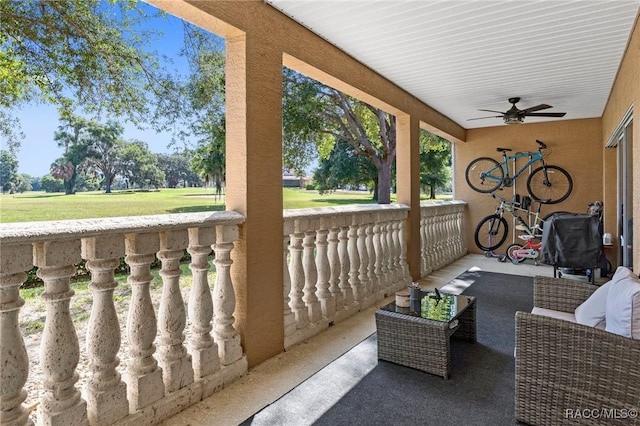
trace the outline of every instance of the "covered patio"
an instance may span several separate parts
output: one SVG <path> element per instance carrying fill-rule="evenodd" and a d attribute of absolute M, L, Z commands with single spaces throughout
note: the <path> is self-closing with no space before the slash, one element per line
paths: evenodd
<path fill-rule="evenodd" d="M 608 32 L 618 34 L 617 53 L 603 58 L 614 71 L 592 70 L 595 97 L 570 100 L 596 109 L 581 109 L 556 98 L 555 76 L 523 75 L 497 92 L 496 86 L 487 87 L 483 97 L 475 89 L 487 82 L 452 73 L 461 69 L 481 69 L 498 61 L 498 51 L 488 50 L 483 63 L 453 65 L 446 73 L 471 96 L 459 112 L 451 102 L 434 97 L 431 104 L 383 71 L 364 65 L 371 60 L 333 42 L 331 32 L 320 36 L 295 19 L 297 2 L 149 0 L 151 4 L 226 38 L 227 164 L 227 212 L 1 226 L 0 297 L 2 357 L 0 423 L 10 425 L 30 424 L 31 419 L 42 425 L 192 423 L 237 424 L 373 332 L 373 311 L 398 290 L 419 279 L 426 286 L 440 286 L 476 262 L 503 273 L 514 273 L 514 266 L 483 258 L 472 240 L 475 223 L 495 209 L 495 200 L 468 188 L 463 173 L 468 162 L 480 156 L 496 157 L 497 146 L 534 151 L 536 139 L 545 141 L 554 151 L 549 161 L 568 169 L 576 185 L 569 199 L 553 209 L 583 213 L 593 200 L 604 200 L 604 228 L 617 242 L 609 255 L 613 264 L 632 267 L 637 275 L 640 256 L 631 241 L 640 241 L 640 227 L 630 221 L 640 213 L 640 200 L 632 190 L 640 185 L 640 145 L 632 142 L 640 126 L 634 111 L 640 103 L 640 27 L 637 1 L 621 1 L 607 13 L 610 2 L 589 2 L 595 9 L 580 9 L 577 2 L 564 2 L 559 13 L 575 19 L 575 31 L 590 32 L 600 19 Z M 395 115 L 397 122 L 397 205 L 282 211 L 282 67 L 296 70 Z M 19 288 L 34 265 L 45 283 L 46 322 L 39 360 L 44 376 L 37 404 L 27 406 L 25 384 L 35 360 L 27 354 L 19 324 L 21 301 Z M 420 203 L 419 132 L 421 128 L 445 137 L 454 144 L 454 202 Z M 529 97 L 531 103 L 549 102 L 567 114 L 565 118 L 511 125 L 489 120 L 467 122 L 471 108 L 507 109 L 500 106 L 511 96 Z M 93 281 L 94 304 L 86 339 L 79 338 L 70 316 L 72 264 L 88 259 Z M 114 271 L 121 256 L 130 267 L 135 299 L 126 318 L 118 318 L 113 307 Z M 178 289 L 178 262 L 185 248 L 191 253 L 194 282 L 187 302 Z M 157 312 L 149 298 L 149 266 L 156 257 L 162 261 L 163 296 Z M 398 15 L 445 12 L 444 3 L 394 2 Z M 548 44 L 545 58 L 537 58 L 551 70 L 563 55 L 578 54 L 568 46 Z M 90 357 L 90 372 L 77 371 L 81 345 Z M 118 357 L 122 355 L 124 339 L 131 359 L 121 377 Z M 548 267 L 519 268 L 519 274 L 550 274 Z M 579 70 L 559 67 L 566 87 Z M 487 15 L 467 4 L 471 22 L 482 21 Z M 206 272 L 213 261 L 217 269 L 216 283 L 208 283 Z M 526 194 L 524 182 L 519 182 L 505 194 Z M 90 378 L 83 390 L 76 384 L 80 374 Z M 536 14 L 526 18 L 520 24 L 535 25 Z M 603 34 L 603 45 L 612 41 Z"/>

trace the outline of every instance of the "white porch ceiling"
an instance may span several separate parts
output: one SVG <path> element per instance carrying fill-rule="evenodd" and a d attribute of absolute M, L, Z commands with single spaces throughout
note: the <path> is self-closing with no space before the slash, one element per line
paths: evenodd
<path fill-rule="evenodd" d="M 473 128 L 503 125 L 501 117 L 467 122 L 471 118 L 496 115 L 478 111 L 478 108 L 505 111 L 511 106 L 506 99 L 517 96 L 523 99 L 516 105 L 521 109 L 545 103 L 554 107 L 540 112 L 567 112 L 560 120 L 597 117 L 601 116 L 639 9 L 640 0 L 337 0 L 264 0 L 273 6 L 465 128 Z M 525 123 L 560 119 L 527 117 Z"/>

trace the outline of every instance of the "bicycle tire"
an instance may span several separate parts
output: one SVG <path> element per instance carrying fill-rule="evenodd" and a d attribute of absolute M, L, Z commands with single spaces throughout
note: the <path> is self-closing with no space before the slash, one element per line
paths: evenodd
<path fill-rule="evenodd" d="M 553 165 L 546 165 L 537 168 L 531 172 L 527 180 L 527 189 L 532 198 L 539 201 L 544 200 L 546 204 L 554 204 L 562 202 L 571 194 L 573 186 L 573 181 L 570 175 L 564 168 Z"/>
<path fill-rule="evenodd" d="M 492 214 L 482 219 L 478 224 L 475 230 L 474 239 L 477 247 L 484 251 L 491 251 L 501 246 L 507 238 L 508 230 L 507 220 L 497 214 Z"/>
<path fill-rule="evenodd" d="M 515 243 L 508 246 L 506 252 L 507 257 L 510 259 L 513 264 L 517 264 L 523 261 L 525 259 L 516 256 L 511 253 L 515 251 L 516 250 L 520 250 L 524 247 L 522 245 Z"/>
<path fill-rule="evenodd" d="M 500 163 L 494 159 L 489 157 L 481 157 L 472 161 L 467 167 L 465 173 L 465 177 L 468 184 L 474 191 L 482 193 L 490 193 L 496 190 L 502 185 L 504 178 L 504 171 Z M 488 180 L 484 176 L 491 176 Z M 491 173 L 486 174 L 487 171 L 491 171 Z"/>

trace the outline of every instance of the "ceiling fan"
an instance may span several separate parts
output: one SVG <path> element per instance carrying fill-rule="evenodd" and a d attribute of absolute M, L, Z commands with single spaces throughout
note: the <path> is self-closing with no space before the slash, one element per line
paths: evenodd
<path fill-rule="evenodd" d="M 524 118 L 528 116 L 541 117 L 563 117 L 567 113 L 553 112 L 545 112 L 541 113 L 535 112 L 553 107 L 546 104 L 542 104 L 524 109 L 520 109 L 515 106 L 520 101 L 520 97 L 513 97 L 508 99 L 508 102 L 512 104 L 511 108 L 505 112 L 483 109 L 478 110 L 482 111 L 498 113 L 501 115 L 476 118 L 470 119 L 467 121 L 490 118 L 498 118 L 502 117 L 506 124 L 519 124 L 524 122 Z"/>

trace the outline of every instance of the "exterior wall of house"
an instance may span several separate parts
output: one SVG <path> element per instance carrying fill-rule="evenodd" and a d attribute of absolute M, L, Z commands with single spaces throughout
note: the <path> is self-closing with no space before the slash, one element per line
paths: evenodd
<path fill-rule="evenodd" d="M 634 137 L 633 150 L 633 183 L 636 195 L 640 185 L 640 167 L 636 166 L 640 163 L 640 40 L 640 21 L 637 17 L 634 29 L 621 64 L 602 118 L 602 142 L 603 146 L 613 135 L 628 109 L 633 105 L 633 133 Z M 605 226 L 616 238 L 617 208 L 617 157 L 615 149 L 605 149 L 605 154 L 603 159 L 604 177 L 605 211 Z M 640 226 L 635 225 L 633 238 L 636 248 L 633 261 L 635 274 L 640 272 L 640 251 L 637 247 L 640 241 Z M 636 218 L 640 217 L 640 196 L 634 196 L 633 205 L 633 216 Z"/>
<path fill-rule="evenodd" d="M 488 195 L 473 191 L 466 182 L 464 175 L 467 165 L 476 158 L 486 156 L 500 160 L 502 155 L 495 150 L 499 147 L 513 149 L 513 152 L 537 150 L 536 139 L 544 141 L 548 146 L 545 162 L 565 168 L 573 178 L 574 188 L 569 198 L 560 204 L 544 205 L 541 210 L 542 216 L 558 210 L 582 213 L 586 212 L 588 203 L 597 200 L 602 200 L 602 148 L 600 119 L 584 119 L 513 125 L 502 125 L 494 127 L 467 130 L 467 143 L 457 143 L 455 147 L 455 198 L 468 201 L 469 211 L 465 225 L 467 232 L 467 246 L 470 252 L 480 253 L 474 242 L 473 236 L 476 225 L 484 217 L 494 212 L 498 202 Z M 516 180 L 515 193 L 527 195 L 526 185 L 527 171 Z M 508 199 L 513 198 L 514 188 L 508 188 L 496 194 Z M 503 253 L 513 238 L 511 231 L 504 245 L 495 253 Z M 510 231 L 514 228 L 509 221 Z M 524 159 L 517 166 L 525 164 Z"/>

